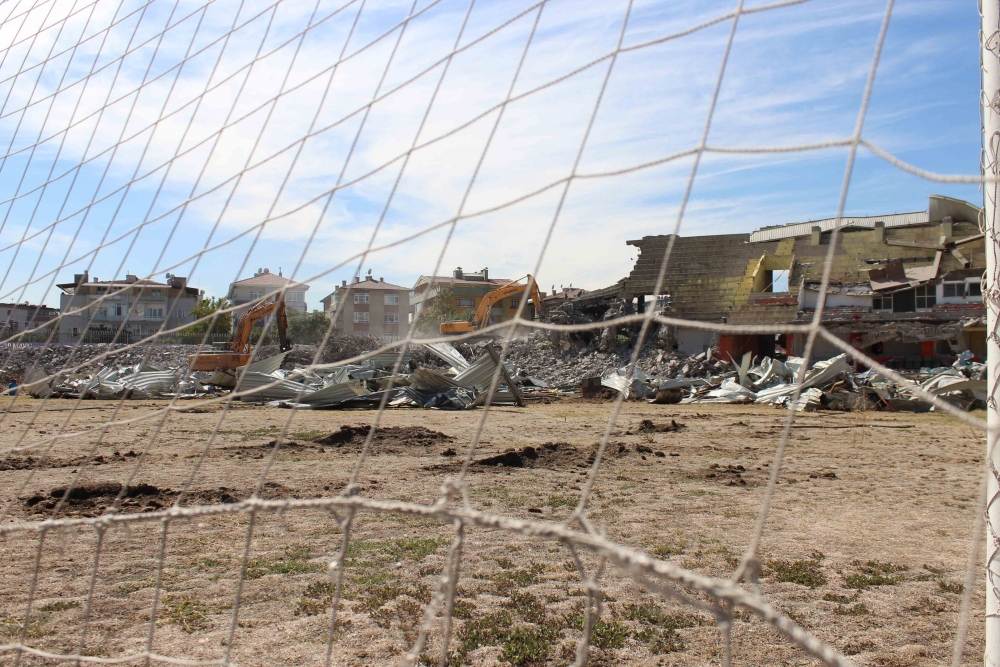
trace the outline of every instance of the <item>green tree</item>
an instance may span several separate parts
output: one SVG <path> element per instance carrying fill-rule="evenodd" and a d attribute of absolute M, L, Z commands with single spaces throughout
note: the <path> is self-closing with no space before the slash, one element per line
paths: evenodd
<path fill-rule="evenodd" d="M 453 286 L 441 286 L 433 301 L 422 309 L 418 318 L 417 327 L 420 331 L 437 334 L 441 323 L 447 321 L 467 320 L 474 313 L 474 309 L 458 308 L 455 304 L 455 295 Z"/>
<path fill-rule="evenodd" d="M 228 334 L 232 328 L 232 312 L 226 312 L 218 315 L 214 321 L 209 319 L 199 322 L 185 329 L 184 333 L 205 334 L 211 324 L 211 333 Z M 231 308 L 233 304 L 228 299 L 219 297 L 212 297 L 207 299 L 201 299 L 191 311 L 192 318 L 199 319 L 211 315 L 217 311 Z"/>
<path fill-rule="evenodd" d="M 331 324 L 331 320 L 324 312 L 315 310 L 310 313 L 306 313 L 291 309 L 287 309 L 288 333 L 290 340 L 295 344 L 317 344 L 321 342 Z"/>

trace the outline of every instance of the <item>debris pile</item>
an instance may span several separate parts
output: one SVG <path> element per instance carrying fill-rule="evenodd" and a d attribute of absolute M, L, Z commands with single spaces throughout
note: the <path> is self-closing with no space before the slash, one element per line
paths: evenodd
<path fill-rule="evenodd" d="M 819 409 L 850 410 L 877 409 L 920 412 L 933 409 L 932 403 L 918 396 L 917 389 L 923 389 L 964 410 L 985 406 L 986 393 L 985 364 L 971 362 L 972 354 L 962 354 L 953 367 L 922 369 L 911 383 L 899 384 L 872 370 L 855 372 L 845 354 L 814 363 L 805 373 L 801 383 L 795 382 L 805 359 L 792 356 L 783 361 L 766 357 L 755 361 L 748 352 L 738 365 L 729 362 L 726 369 L 719 374 L 707 373 L 701 377 L 650 376 L 636 368 L 629 374 L 627 366 L 602 377 L 601 384 L 625 395 L 627 399 L 644 399 L 651 403 L 752 403 L 786 407 L 791 403 L 796 411 L 811 411 Z"/>
<path fill-rule="evenodd" d="M 489 344 L 480 358 L 471 363 L 450 344 L 423 345 L 425 351 L 446 369 L 422 367 L 408 350 L 401 357 L 398 351 L 378 353 L 357 364 L 326 364 L 315 366 L 296 364 L 286 369 L 287 351 L 233 370 L 188 372 L 188 358 L 168 370 L 146 363 L 124 366 L 107 364 L 95 371 L 49 374 L 35 366 L 26 373 L 22 389 L 30 395 L 41 398 L 54 397 L 93 399 L 201 398 L 237 391 L 240 400 L 303 409 L 322 409 L 378 406 L 465 409 L 482 404 L 495 375 L 499 372 L 499 384 L 493 398 L 493 403 L 523 405 L 523 397 L 507 367 L 501 366 L 498 347 Z"/>

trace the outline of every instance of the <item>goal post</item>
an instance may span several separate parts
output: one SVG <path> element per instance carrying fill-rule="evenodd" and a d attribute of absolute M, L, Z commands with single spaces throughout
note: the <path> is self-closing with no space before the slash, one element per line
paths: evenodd
<path fill-rule="evenodd" d="M 999 302 L 996 249 L 997 197 L 999 184 L 994 180 L 999 176 L 998 157 L 1000 150 L 1000 0 L 981 0 L 981 95 L 983 134 L 982 168 L 985 179 L 983 186 L 983 228 L 987 247 L 984 291 L 988 334 L 986 338 L 988 398 L 987 407 L 987 455 L 989 459 L 986 502 L 986 599 L 984 664 L 988 667 L 1000 667 L 1000 563 L 1000 497 L 1000 480 L 997 473 L 1000 468 L 1000 451 L 995 447 L 1000 423 L 996 393 L 998 367 L 1000 363 L 1000 339 L 997 334 Z"/>

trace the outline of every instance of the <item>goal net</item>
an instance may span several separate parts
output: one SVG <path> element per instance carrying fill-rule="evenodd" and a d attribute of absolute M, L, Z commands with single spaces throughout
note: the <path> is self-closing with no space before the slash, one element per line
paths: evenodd
<path fill-rule="evenodd" d="M 683 626 L 700 623 L 718 633 L 717 652 L 698 661 L 739 662 L 735 624 L 753 620 L 801 655 L 835 666 L 853 662 L 761 592 L 761 546 L 816 347 L 833 347 L 901 386 L 913 383 L 828 331 L 823 316 L 848 195 L 862 153 L 920 182 L 985 185 L 987 206 L 979 224 L 990 245 L 997 146 L 984 144 L 983 174 L 945 175 L 910 165 L 867 137 L 865 127 L 894 10 L 891 0 L 851 38 L 865 58 L 831 65 L 855 69 L 851 127 L 788 127 L 778 112 L 734 104 L 771 75 L 766 58 L 795 60 L 794 50 L 755 50 L 746 44 L 792 40 L 792 24 L 832 30 L 857 7 L 835 10 L 804 0 L 712 7 L 669 3 L 446 0 L 7 0 L 0 8 L 0 293 L 14 306 L 89 283 L 98 289 L 43 322 L 39 310 L 19 329 L 16 307 L 6 311 L 2 354 L 9 361 L 31 351 L 30 376 L 2 408 L 0 547 L 5 558 L 0 606 L 2 664 L 372 664 L 388 654 L 404 664 L 472 664 L 476 648 L 504 646 L 494 658 L 514 664 L 588 664 L 598 649 L 620 648 L 640 636 L 605 615 L 608 580 L 617 576 L 617 603 L 650 626 L 640 638 L 670 653 Z M 627 391 L 590 410 L 598 444 L 551 504 L 561 515 L 511 509 L 510 489 L 481 482 L 474 473 L 498 417 L 500 397 L 513 383 L 504 364 L 523 337 L 633 329 L 626 378 L 660 328 L 682 325 L 722 335 L 798 334 L 806 341 L 794 388 L 773 439 L 745 539 L 727 546 L 729 575 L 712 576 L 616 529 L 614 512 L 591 510 L 609 459 L 616 455 Z M 624 240 L 654 233 L 669 235 L 652 292 L 661 295 L 678 236 L 693 215 L 719 231 L 747 231 L 721 219 L 770 200 L 742 189 L 745 200 L 730 206 L 712 182 L 728 171 L 763 169 L 772 183 L 791 182 L 784 160 L 837 160 L 835 215 L 814 313 L 806 324 L 752 325 L 682 320 L 657 307 L 591 322 L 555 323 L 533 317 L 526 288 L 507 318 L 455 336 L 429 333 L 404 311 L 350 308 L 353 282 L 440 276 L 469 255 L 523 268 L 528 284 L 561 269 L 611 284 L 628 265 Z M 250 303 L 300 303 L 306 284 L 331 286 L 315 345 L 292 376 L 260 374 L 242 365 L 233 391 L 211 393 L 194 381 L 138 408 L 132 399 L 151 387 L 122 381 L 109 402 L 87 401 L 120 379 L 107 374 L 70 399 L 55 397 L 52 387 L 127 358 L 151 384 L 168 342 L 210 346 L 246 305 L 224 300 L 205 310 L 195 285 L 224 285 L 276 273 L 281 282 L 247 287 Z M 373 458 L 404 426 L 393 409 L 413 354 L 431 344 L 479 341 L 486 333 L 498 342 L 474 410 L 433 476 Z M 377 359 L 385 370 L 356 434 L 323 441 L 318 412 L 303 409 L 308 380 Z M 969 506 L 968 567 L 953 636 L 953 663 L 962 663 L 976 586 L 981 590 L 983 533 L 993 556 L 998 544 L 986 518 L 989 464 L 977 500 Z M 475 546 L 496 542 L 507 555 L 492 553 L 496 612 L 475 614 L 462 582 Z M 333 360 L 324 355 L 347 317 L 368 325 L 370 312 L 397 326 L 397 333 Z M 541 596 L 526 590 L 555 571 L 576 594 L 556 628 Z M 915 386 L 913 393 L 980 434 L 985 420 Z M 247 351 L 259 360 L 280 344 L 273 315 Z M 274 469 L 304 462 L 325 444 L 348 456 L 300 465 L 276 483 Z M 271 389 L 285 391 L 284 411 L 258 405 Z M 556 412 L 545 438 L 571 438 Z M 981 293 L 994 304 L 996 281 L 987 274 Z M 983 54 L 996 54 L 995 34 L 983 33 Z M 137 285 L 148 292 L 141 308 L 127 298 Z M 671 516 L 645 518 L 672 535 Z M 513 441 L 519 436 L 514 418 L 501 424 Z M 747 143 L 745 136 L 771 136 L 768 145 Z M 356 422 L 360 413 L 321 413 Z M 701 186 L 720 196 L 700 201 Z"/>

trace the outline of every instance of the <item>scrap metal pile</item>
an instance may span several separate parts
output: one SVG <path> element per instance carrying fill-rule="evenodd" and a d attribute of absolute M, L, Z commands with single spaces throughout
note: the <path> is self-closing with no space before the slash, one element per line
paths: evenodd
<path fill-rule="evenodd" d="M 728 370 L 717 374 L 707 373 L 702 377 L 676 377 L 648 376 L 635 367 L 630 375 L 627 367 L 601 377 L 601 385 L 624 394 L 627 399 L 644 399 L 651 403 L 753 403 L 787 407 L 795 399 L 794 410 L 809 411 L 820 409 L 847 410 L 883 409 L 897 411 L 924 411 L 933 409 L 932 403 L 919 397 L 916 389 L 922 389 L 966 410 L 984 406 L 986 395 L 985 364 L 972 362 L 972 353 L 963 353 L 952 367 L 922 369 L 909 384 L 898 384 L 874 370 L 854 372 L 845 353 L 816 363 L 807 370 L 801 383 L 794 382 L 805 359 L 792 356 L 783 361 L 766 357 L 755 361 L 748 352 L 739 365 L 728 363 Z M 710 352 L 698 356 L 710 359 Z M 798 399 L 794 397 L 796 390 L 800 391 Z"/>
<path fill-rule="evenodd" d="M 414 362 L 412 353 L 386 352 L 373 355 L 358 364 L 326 364 L 312 367 L 299 364 L 290 369 L 281 368 L 288 352 L 272 356 L 231 371 L 189 372 L 187 368 L 162 369 L 141 363 L 122 367 L 109 364 L 94 372 L 47 375 L 39 369 L 25 374 L 23 391 L 38 398 L 55 397 L 95 399 L 199 398 L 233 392 L 244 402 L 263 402 L 278 406 L 305 409 L 376 407 L 385 401 L 387 406 L 456 409 L 466 409 L 482 404 L 495 374 L 499 371 L 499 383 L 492 402 L 523 405 L 523 397 L 508 368 L 501 366 L 499 352 L 494 345 L 486 345 L 485 354 L 471 363 L 450 344 L 440 343 L 421 347 L 445 365 L 445 369 L 425 368 Z"/>

